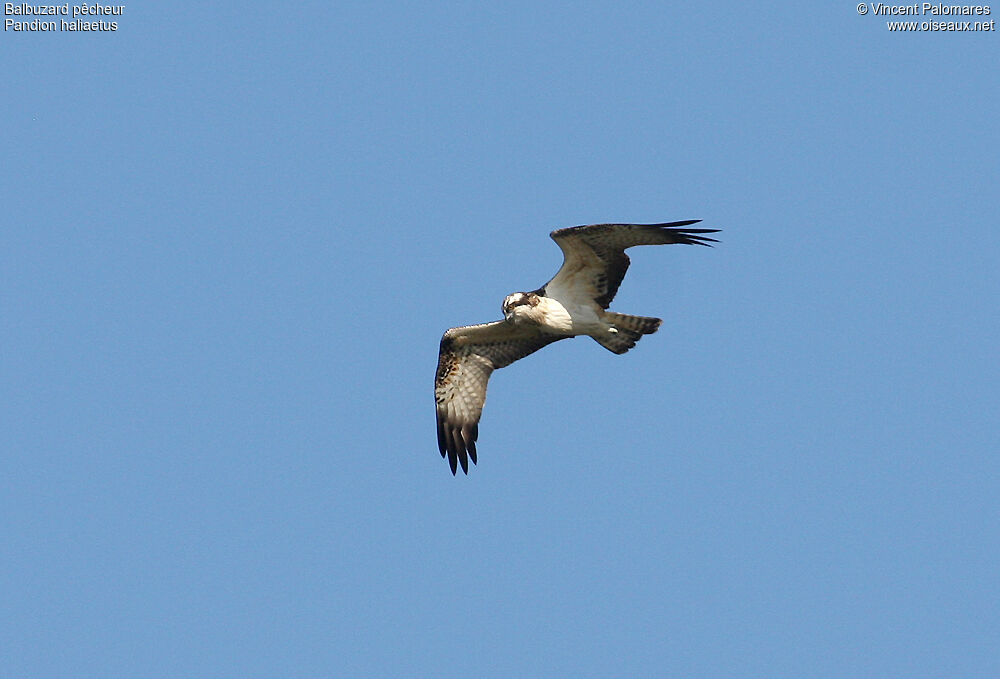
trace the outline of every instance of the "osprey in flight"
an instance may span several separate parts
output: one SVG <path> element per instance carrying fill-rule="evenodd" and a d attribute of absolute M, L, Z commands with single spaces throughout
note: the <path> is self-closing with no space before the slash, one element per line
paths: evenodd
<path fill-rule="evenodd" d="M 495 369 L 502 368 L 557 340 L 586 334 L 613 353 L 624 354 L 645 334 L 655 333 L 662 319 L 622 314 L 607 310 L 624 277 L 630 262 L 624 250 L 637 245 L 678 244 L 708 245 L 716 240 L 700 234 L 715 233 L 717 229 L 684 229 L 700 219 L 659 224 L 602 224 L 559 229 L 549 234 L 563 252 L 564 262 L 554 278 L 534 292 L 516 292 L 507 296 L 501 305 L 505 320 L 448 329 L 442 337 L 435 383 L 438 446 L 442 457 L 447 456 L 454 475 L 460 462 L 463 472 L 468 473 L 468 460 L 477 463 L 476 440 L 489 377 Z"/>

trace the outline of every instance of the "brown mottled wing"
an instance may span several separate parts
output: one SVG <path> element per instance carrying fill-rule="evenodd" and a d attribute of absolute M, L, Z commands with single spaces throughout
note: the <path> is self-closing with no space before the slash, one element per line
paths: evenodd
<path fill-rule="evenodd" d="M 701 220 L 688 220 L 661 224 L 604 224 L 572 227 L 553 231 L 550 235 L 564 253 L 564 262 L 557 275 L 542 288 L 546 296 L 562 300 L 571 300 L 581 303 L 592 300 L 605 309 L 610 305 L 627 271 L 630 261 L 624 250 L 637 245 L 678 244 L 708 245 L 716 240 L 699 234 L 716 233 L 718 229 L 690 229 L 684 228 Z"/>
<path fill-rule="evenodd" d="M 530 328 L 520 329 L 505 321 L 497 321 L 491 323 L 453 328 L 444 333 L 441 342 L 435 385 L 438 445 L 443 458 L 447 455 L 452 472 L 456 473 L 458 463 L 468 474 L 468 460 L 477 463 L 476 442 L 478 435 L 478 425 L 485 400 L 488 380 L 493 370 L 504 367 L 563 337 L 542 334 Z"/>

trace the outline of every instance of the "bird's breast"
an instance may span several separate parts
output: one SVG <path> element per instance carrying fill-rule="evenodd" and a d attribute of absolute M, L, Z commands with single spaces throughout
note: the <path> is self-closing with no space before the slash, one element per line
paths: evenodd
<path fill-rule="evenodd" d="M 533 310 L 538 315 L 539 325 L 551 332 L 562 334 L 572 334 L 574 329 L 574 322 L 572 313 L 560 301 L 547 297 L 541 297 L 539 303 Z"/>

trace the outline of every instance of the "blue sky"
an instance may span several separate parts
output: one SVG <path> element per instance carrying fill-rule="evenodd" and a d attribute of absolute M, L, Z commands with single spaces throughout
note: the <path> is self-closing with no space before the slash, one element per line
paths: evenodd
<path fill-rule="evenodd" d="M 601 3 L 302 3 L 283 8 L 242 3 L 128 3 L 114 33 L 3 33 L 0 109 L 4 126 L 0 244 L 0 535 L 0 675 L 12 677 L 957 677 L 1000 675 L 1000 511 L 997 218 L 1000 141 L 997 33 L 889 33 L 882 17 L 858 15 L 855 4 Z M 480 433 L 480 465 L 454 479 L 436 449 L 432 387 L 439 337 L 447 327 L 497 319 L 504 295 L 544 284 L 562 261 L 550 229 L 606 221 L 656 222 L 695 218 L 723 231 L 717 248 L 639 248 L 613 309 L 666 319 L 662 330 L 619 358 L 586 338 L 556 344 L 494 375 Z"/>

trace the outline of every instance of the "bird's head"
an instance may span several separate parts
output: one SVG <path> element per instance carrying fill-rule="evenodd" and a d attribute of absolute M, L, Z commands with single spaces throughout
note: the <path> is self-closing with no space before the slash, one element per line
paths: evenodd
<path fill-rule="evenodd" d="M 502 310 L 505 317 L 508 321 L 516 320 L 518 315 L 518 309 L 523 307 L 522 311 L 537 306 L 540 300 L 536 293 L 515 292 L 507 296 L 504 300 L 502 306 Z"/>

